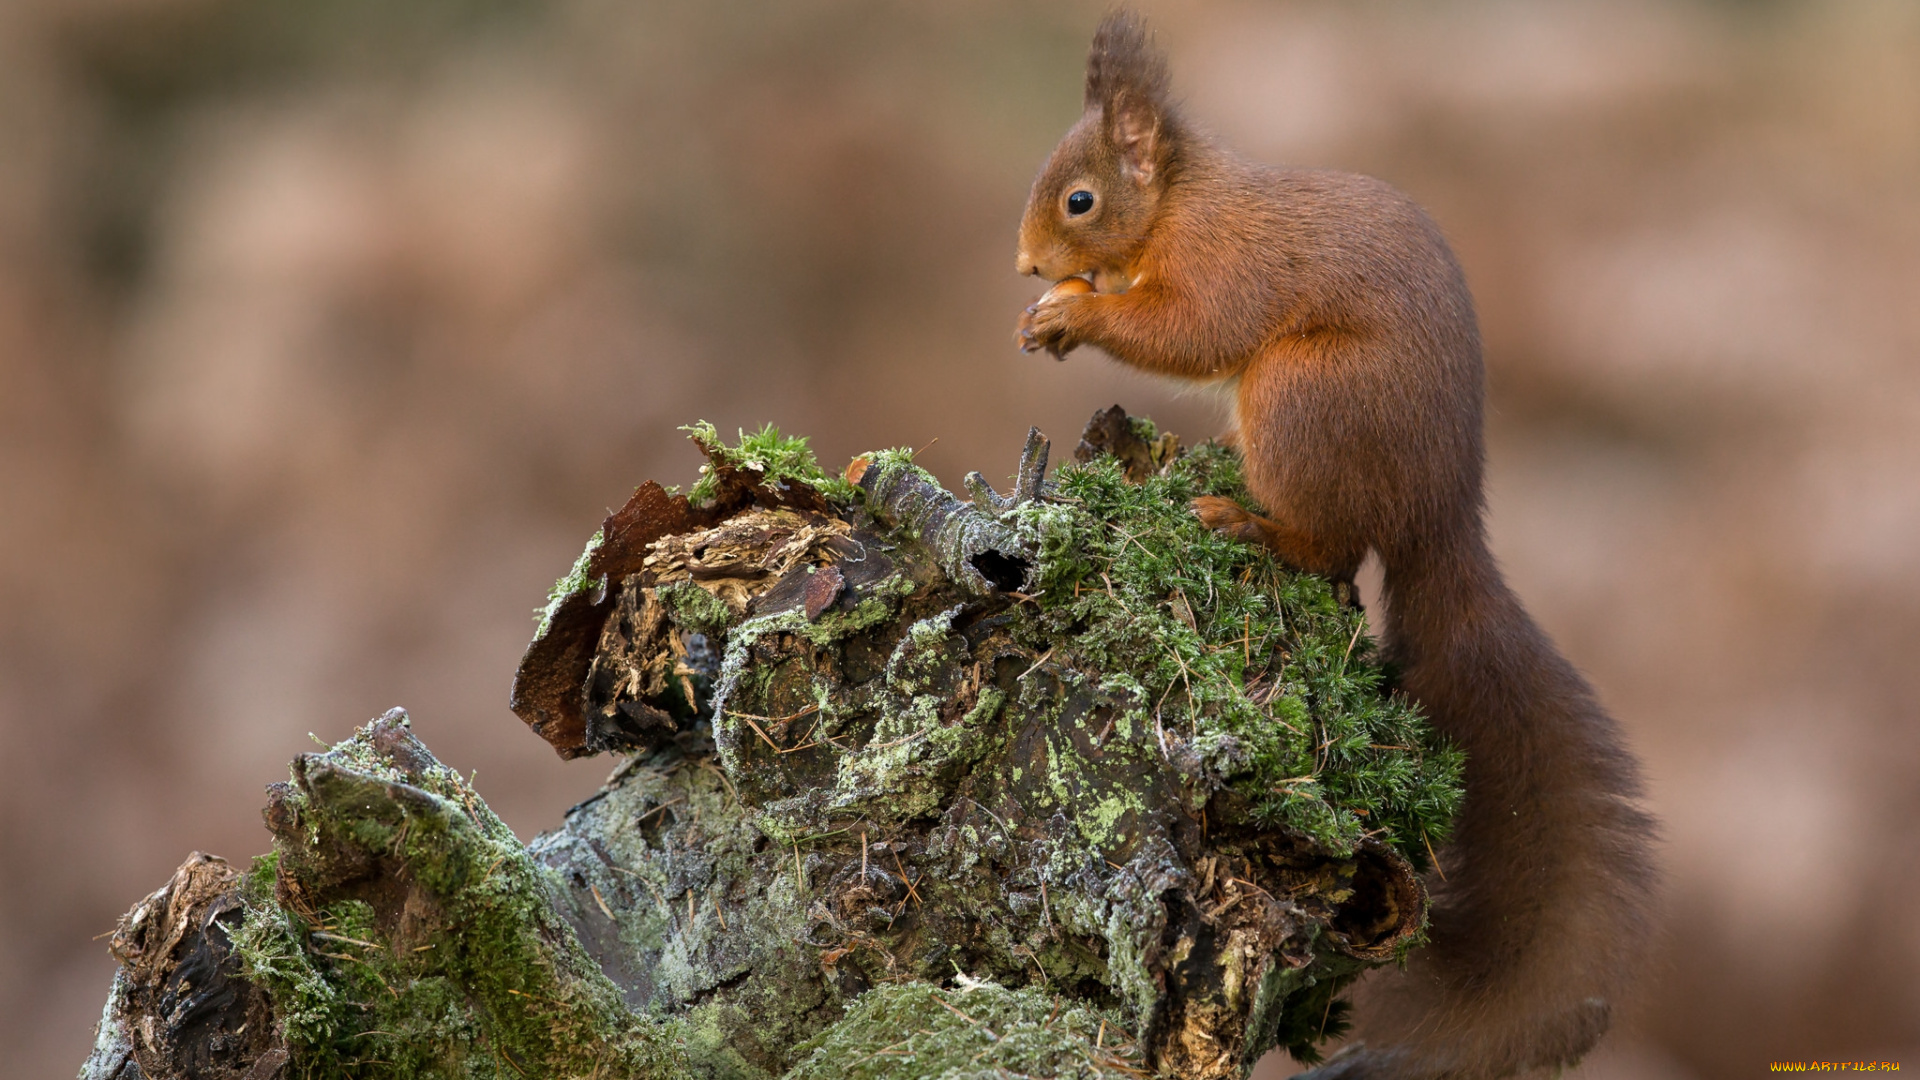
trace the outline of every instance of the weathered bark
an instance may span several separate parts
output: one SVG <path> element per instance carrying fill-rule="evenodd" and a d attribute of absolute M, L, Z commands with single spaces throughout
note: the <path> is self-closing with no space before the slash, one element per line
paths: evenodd
<path fill-rule="evenodd" d="M 1010 499 L 981 489 L 963 504 L 896 452 L 857 459 L 844 481 L 781 475 L 714 442 L 704 506 L 649 485 L 613 516 L 559 589 L 516 681 L 515 710 L 564 757 L 614 748 L 634 753 L 598 793 L 525 848 L 391 714 L 327 753 L 302 755 L 266 811 L 277 854 L 249 876 L 196 869 L 135 911 L 115 945 L 127 961 L 86 1076 L 201 1076 L 346 1075 L 377 1061 L 388 1075 L 880 1076 L 1009 1075 L 1234 1077 L 1276 1043 L 1304 1053 L 1338 1023 L 1334 994 L 1352 975 L 1409 947 L 1424 920 L 1424 893 L 1408 859 L 1439 812 L 1342 799 L 1341 791 L 1417 774 L 1419 798 L 1446 802 L 1454 759 L 1424 746 L 1417 719 L 1384 699 L 1356 653 L 1359 627 L 1320 584 L 1286 579 L 1286 603 L 1262 608 L 1263 554 L 1215 547 L 1193 579 L 1147 573 L 1116 554 L 1185 516 L 1164 498 L 1141 521 L 1107 521 L 1088 508 L 1141 497 L 1097 470 L 1050 491 L 1036 432 Z M 1137 481 L 1159 476 L 1168 493 L 1232 489 L 1230 456 L 1176 463 L 1177 442 L 1141 439 L 1123 413 L 1092 426 L 1083 453 L 1110 452 Z M 218 1022 L 179 1023 L 166 974 L 197 964 L 227 972 Z"/>

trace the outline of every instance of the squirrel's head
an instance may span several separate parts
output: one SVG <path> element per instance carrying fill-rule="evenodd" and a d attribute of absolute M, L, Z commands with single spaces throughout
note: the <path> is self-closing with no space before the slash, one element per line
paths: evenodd
<path fill-rule="evenodd" d="M 1096 31 L 1089 55 L 1083 116 L 1059 143 L 1035 182 L 1019 230 L 1018 272 L 1052 280 L 1089 273 L 1103 292 L 1126 288 L 1123 276 L 1146 237 L 1165 190 L 1179 138 L 1178 122 L 1170 104 L 1166 58 L 1149 40 L 1142 19 L 1124 10 L 1107 15 Z"/>

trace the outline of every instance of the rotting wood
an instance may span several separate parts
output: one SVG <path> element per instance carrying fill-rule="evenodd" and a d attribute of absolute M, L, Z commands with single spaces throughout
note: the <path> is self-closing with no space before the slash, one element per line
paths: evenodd
<path fill-rule="evenodd" d="M 1181 542 L 1215 561 L 1205 581 L 1140 568 L 1182 544 L 1139 537 L 1185 514 L 1102 524 L 1083 509 L 1118 490 L 1097 471 L 1105 445 L 1136 484 L 1231 484 L 1232 457 L 1214 447 L 1182 460 L 1176 441 L 1114 409 L 1089 426 L 1081 475 L 1049 488 L 1044 438 L 1029 437 L 1012 495 L 955 499 L 899 451 L 866 456 L 838 484 L 789 479 L 764 491 L 739 453 L 712 441 L 705 505 L 648 484 L 609 521 L 560 588 L 516 680 L 514 708 L 563 756 L 620 748 L 634 755 L 561 826 L 523 847 L 392 713 L 326 754 L 303 755 L 267 810 L 277 854 L 246 877 L 228 872 L 209 929 L 237 923 L 235 1001 L 269 1001 L 272 1037 L 233 1056 L 248 1077 L 346 1075 L 376 1059 L 394 1076 L 591 1074 L 723 1077 L 916 1076 L 949 1059 L 1038 1075 L 1236 1077 L 1269 1045 L 1305 1052 L 1339 1027 L 1338 988 L 1414 943 L 1426 903 L 1414 866 L 1445 809 L 1374 805 L 1363 831 L 1339 769 L 1429 770 L 1408 797 L 1445 803 L 1457 765 L 1369 675 L 1355 619 L 1327 589 L 1186 531 Z M 85 1076 L 123 1078 L 134 1033 L 166 1026 L 132 950 Z M 212 1046 L 183 1028 L 148 1039 L 151 1077 Z M 1293 608 L 1259 614 L 1257 578 Z"/>

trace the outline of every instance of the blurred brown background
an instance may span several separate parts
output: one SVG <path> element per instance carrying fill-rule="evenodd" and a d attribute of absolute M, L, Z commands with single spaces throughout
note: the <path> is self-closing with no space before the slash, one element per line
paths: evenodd
<path fill-rule="evenodd" d="M 1218 405 L 1127 374 L 1090 352 L 1060 364 L 1015 353 L 1010 327 L 1034 286 L 1012 274 L 1012 235 L 1032 172 L 1078 110 L 1079 66 L 1099 5 L 553 0 L 13 0 L 0 6 L 0 1027 L 7 1076 L 72 1076 L 112 971 L 99 934 L 196 847 L 240 859 L 268 846 L 255 810 L 290 756 L 394 705 L 528 837 L 600 782 L 608 762 L 560 763 L 505 710 L 506 689 L 536 606 L 607 510 L 644 478 L 688 482 L 696 460 L 673 427 L 696 418 L 809 433 L 830 465 L 871 447 L 912 443 L 951 485 L 969 467 L 1004 475 L 1030 422 L 1069 442 L 1091 410 L 1117 400 L 1194 438 L 1218 430 Z M 1150 4 L 1193 114 L 1254 157 L 1383 175 L 1426 204 L 1454 239 L 1482 307 L 1492 382 L 1492 530 L 1514 583 L 1633 733 L 1666 824 L 1672 917 L 1657 986 L 1584 1075 L 1679 1080 L 1750 1076 L 1776 1058 L 1920 1060 L 1920 662 L 1920 5 L 1910 1 L 1169 3 Z"/>

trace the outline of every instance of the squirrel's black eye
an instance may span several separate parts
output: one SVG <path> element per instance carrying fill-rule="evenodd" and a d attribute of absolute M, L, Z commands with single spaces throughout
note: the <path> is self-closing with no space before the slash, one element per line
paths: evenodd
<path fill-rule="evenodd" d="M 1071 193 L 1065 201 L 1070 214 L 1076 216 L 1085 214 L 1093 208 L 1095 200 L 1094 196 L 1091 192 L 1084 190 L 1078 190 Z"/>

